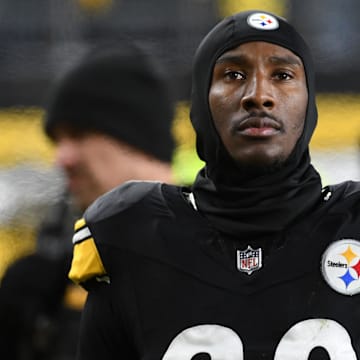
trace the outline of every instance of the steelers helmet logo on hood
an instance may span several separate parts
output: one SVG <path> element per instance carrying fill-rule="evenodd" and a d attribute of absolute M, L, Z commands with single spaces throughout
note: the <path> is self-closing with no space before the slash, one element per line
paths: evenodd
<path fill-rule="evenodd" d="M 299 33 L 284 19 L 273 14 L 261 11 L 250 11 L 237 14 L 224 19 L 203 39 L 195 55 L 193 73 L 192 103 L 191 110 L 191 120 L 197 135 L 197 151 L 200 158 L 206 162 L 208 169 L 222 165 L 221 154 L 225 153 L 218 150 L 223 146 L 215 129 L 209 107 L 208 96 L 211 83 L 213 70 L 216 60 L 225 52 L 247 42 L 258 41 L 263 41 L 275 44 L 288 49 L 301 58 L 303 63 L 306 76 L 308 93 L 308 104 L 304 129 L 291 156 L 291 164 L 295 166 L 306 152 L 317 121 L 317 111 L 315 101 L 314 76 L 312 59 L 307 45 Z"/>

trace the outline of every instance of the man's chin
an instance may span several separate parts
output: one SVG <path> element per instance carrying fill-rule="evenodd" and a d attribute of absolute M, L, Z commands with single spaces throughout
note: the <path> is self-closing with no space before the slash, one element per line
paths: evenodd
<path fill-rule="evenodd" d="M 239 169 L 240 169 L 242 173 L 246 173 L 250 176 L 257 176 L 273 174 L 282 169 L 285 163 L 285 160 L 281 159 L 274 159 L 276 160 L 268 161 L 260 161 L 248 163 L 241 163 L 237 162 L 236 164 Z"/>

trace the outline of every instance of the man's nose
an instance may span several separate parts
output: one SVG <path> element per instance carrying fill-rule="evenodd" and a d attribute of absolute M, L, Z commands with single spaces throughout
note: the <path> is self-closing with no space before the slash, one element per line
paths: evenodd
<path fill-rule="evenodd" d="M 265 76 L 261 75 L 256 75 L 249 79 L 248 80 L 245 88 L 245 92 L 241 100 L 241 104 L 244 109 L 248 111 L 254 108 L 257 109 L 261 109 L 265 108 L 268 109 L 272 109 L 275 103 L 272 91 L 272 86 Z"/>
<path fill-rule="evenodd" d="M 62 139 L 56 143 L 55 158 L 55 163 L 59 166 L 65 169 L 68 168 L 72 167 L 77 161 L 78 154 L 78 150 L 75 142 L 68 139 Z"/>

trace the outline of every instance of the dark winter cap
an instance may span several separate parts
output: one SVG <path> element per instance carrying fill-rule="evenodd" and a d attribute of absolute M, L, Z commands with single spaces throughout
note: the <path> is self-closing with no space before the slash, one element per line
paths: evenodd
<path fill-rule="evenodd" d="M 172 158 L 174 143 L 171 133 L 171 129 L 174 112 L 174 104 L 172 100 L 166 83 L 150 57 L 138 47 L 127 41 L 116 43 L 116 47 L 98 49 L 87 55 L 85 60 L 76 66 L 66 75 L 55 89 L 47 113 L 44 126 L 47 135 L 53 138 L 55 128 L 59 126 L 68 126 L 75 129 L 94 130 L 107 134 L 163 161 L 170 162 Z"/>
<path fill-rule="evenodd" d="M 211 84 L 213 68 L 216 61 L 223 53 L 244 43 L 254 41 L 266 41 L 287 48 L 301 58 L 305 70 L 308 92 L 308 104 L 304 129 L 303 133 L 296 146 L 291 156 L 292 163 L 296 167 L 297 163 L 306 151 L 317 122 L 317 111 L 315 101 L 314 68 L 309 48 L 299 33 L 283 18 L 270 13 L 258 10 L 253 10 L 239 13 L 224 19 L 213 28 L 203 40 L 197 50 L 194 60 L 192 98 L 191 119 L 197 135 L 197 150 L 201 159 L 211 166 L 221 164 L 221 159 L 218 159 L 219 149 L 222 145 L 213 123 L 208 101 L 209 88 Z"/>

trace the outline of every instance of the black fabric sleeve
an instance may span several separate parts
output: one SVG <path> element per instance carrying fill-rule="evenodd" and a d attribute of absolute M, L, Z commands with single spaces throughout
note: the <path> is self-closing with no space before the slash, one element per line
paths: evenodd
<path fill-rule="evenodd" d="M 124 326 L 121 322 L 121 314 L 117 313 L 118 306 L 114 306 L 113 301 L 111 285 L 101 283 L 90 289 L 82 315 L 80 331 L 80 336 L 77 354 L 77 360 L 96 360 L 100 359 L 109 360 L 117 360 L 121 359 L 134 360 L 139 359 L 129 341 Z"/>

